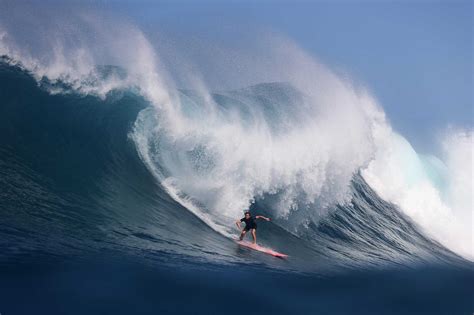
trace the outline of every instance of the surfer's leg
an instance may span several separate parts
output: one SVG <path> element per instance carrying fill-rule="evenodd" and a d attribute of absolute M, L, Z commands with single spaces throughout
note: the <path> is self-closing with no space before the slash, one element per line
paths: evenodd
<path fill-rule="evenodd" d="M 245 228 L 244 231 L 243 229 L 239 238 L 242 242 L 244 235 L 245 237 L 246 232 Z"/>
<path fill-rule="evenodd" d="M 257 241 L 256 234 L 256 229 L 251 229 L 251 233 L 253 238 L 253 243 L 256 244 L 256 239 Z"/>

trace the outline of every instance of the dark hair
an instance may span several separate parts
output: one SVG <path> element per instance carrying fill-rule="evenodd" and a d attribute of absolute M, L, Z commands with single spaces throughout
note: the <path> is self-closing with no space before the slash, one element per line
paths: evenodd
<path fill-rule="evenodd" d="M 250 211 L 247 211 L 243 214 L 246 215 L 248 214 L 251 215 Z"/>

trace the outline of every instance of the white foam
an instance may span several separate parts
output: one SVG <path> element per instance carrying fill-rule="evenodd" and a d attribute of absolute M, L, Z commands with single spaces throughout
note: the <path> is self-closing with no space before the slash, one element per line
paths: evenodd
<path fill-rule="evenodd" d="M 160 166 L 158 172 L 161 179 L 172 180 L 175 188 L 213 215 L 222 224 L 231 224 L 254 199 L 266 194 L 280 194 L 273 206 L 275 216 L 288 219 L 294 228 L 308 219 L 300 215 L 292 217 L 293 212 L 304 211 L 306 206 L 316 204 L 321 211 L 334 204 L 347 202 L 349 195 L 349 186 L 353 175 L 370 161 L 375 151 L 374 133 L 385 124 L 385 118 L 372 97 L 366 91 L 355 89 L 352 85 L 309 57 L 297 47 L 285 45 L 284 52 L 279 54 L 287 63 L 287 80 L 306 95 L 305 101 L 286 108 L 272 117 L 267 114 L 264 104 L 255 103 L 244 105 L 249 99 L 239 99 L 240 105 L 251 112 L 251 119 L 245 119 L 240 107 L 223 108 L 218 106 L 205 94 L 198 105 L 175 104 L 173 123 L 169 123 L 167 115 L 158 108 L 157 113 L 149 110 L 141 112 L 134 131 L 137 138 L 147 139 L 139 143 L 138 148 L 147 163 Z M 286 119 L 283 130 L 273 124 L 272 119 Z"/>
<path fill-rule="evenodd" d="M 165 107 L 170 102 L 168 92 L 172 90 L 171 82 L 166 80 L 166 71 L 160 66 L 160 61 L 153 48 L 141 31 L 132 25 L 125 22 L 116 23 L 85 14 L 78 14 L 70 17 L 70 23 L 63 23 L 64 30 L 41 25 L 36 25 L 38 29 L 30 31 L 48 35 L 41 40 L 44 47 L 40 50 L 26 48 L 18 44 L 9 31 L 0 25 L 0 55 L 6 55 L 10 57 L 12 62 L 22 67 L 31 73 L 38 82 L 46 78 L 54 85 L 49 92 L 56 93 L 65 93 L 69 91 L 53 84 L 60 82 L 65 83 L 74 91 L 88 95 L 94 95 L 104 99 L 109 91 L 133 87 L 155 103 Z M 117 66 L 124 70 L 125 76 L 113 75 L 104 77 L 96 67 L 101 64 Z"/>
<path fill-rule="evenodd" d="M 417 153 L 405 139 L 396 133 L 388 133 L 380 143 L 376 157 L 362 173 L 365 179 L 382 198 L 397 205 L 408 215 L 418 223 L 429 236 L 461 255 L 472 260 L 474 256 L 474 251 L 472 239 L 473 231 L 473 209 L 472 160 L 473 152 L 472 131 L 450 132 L 444 140 L 444 163 L 439 159 L 425 159 Z M 434 168 L 426 163 L 437 163 Z M 437 170 L 438 174 L 434 177 L 431 173 Z"/>

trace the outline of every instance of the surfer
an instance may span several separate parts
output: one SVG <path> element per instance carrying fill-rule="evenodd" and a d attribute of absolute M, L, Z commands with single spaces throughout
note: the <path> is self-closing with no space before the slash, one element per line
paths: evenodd
<path fill-rule="evenodd" d="M 252 231 L 251 232 L 253 239 L 253 243 L 256 244 L 256 233 L 257 225 L 255 221 L 258 219 L 263 219 L 267 221 L 269 221 L 272 219 L 259 215 L 254 216 L 253 218 L 251 214 L 248 210 L 245 214 L 244 218 L 241 219 L 236 221 L 236 224 L 240 231 L 241 229 L 241 234 L 239 238 L 241 242 L 248 231 Z M 245 226 L 242 230 L 241 222 L 245 222 Z"/>

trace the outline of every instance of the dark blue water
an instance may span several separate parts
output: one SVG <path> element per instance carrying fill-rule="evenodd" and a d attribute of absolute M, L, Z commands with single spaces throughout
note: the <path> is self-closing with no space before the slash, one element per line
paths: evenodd
<path fill-rule="evenodd" d="M 358 173 L 354 176 L 351 187 L 352 201 L 345 205 L 338 206 L 317 224 L 309 225 L 307 232 L 296 237 L 277 224 L 269 224 L 259 230 L 259 239 L 290 255 L 289 259 L 281 260 L 239 247 L 231 240 L 217 233 L 167 194 L 142 162 L 130 134 L 139 113 L 149 105 L 140 95 L 127 90 L 110 92 L 105 99 L 70 92 L 53 95 L 47 91 L 48 82 L 36 82 L 28 72 L 2 61 L 0 71 L 0 314 L 7 314 L 272 314 L 472 314 L 474 273 L 472 264 L 425 236 L 415 224 L 392 205 L 379 198 Z M 261 102 L 269 87 L 280 100 L 289 93 L 285 87 L 262 85 L 251 90 Z M 251 208 L 264 213 L 271 201 L 261 197 Z M 221 95 L 214 95 L 216 102 L 225 102 Z"/>

